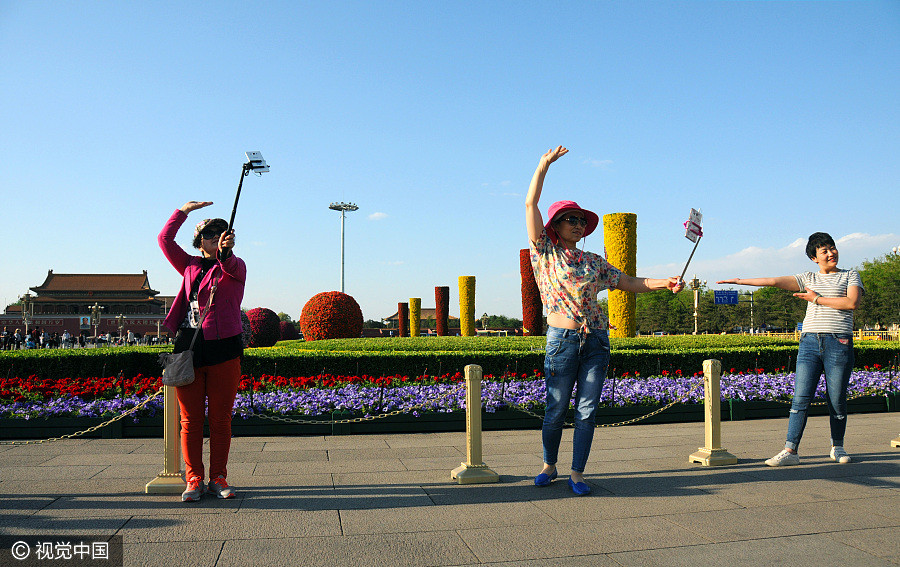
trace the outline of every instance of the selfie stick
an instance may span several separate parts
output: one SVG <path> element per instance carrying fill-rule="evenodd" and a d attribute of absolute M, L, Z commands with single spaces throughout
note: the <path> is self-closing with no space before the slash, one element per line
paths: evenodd
<path fill-rule="evenodd" d="M 679 281 L 683 281 L 683 278 L 686 272 L 690 262 L 696 250 L 699 243 L 700 238 L 699 235 L 691 253 L 687 261 L 683 271 L 680 277 L 679 276 Z"/>
<path fill-rule="evenodd" d="M 249 161 L 243 164 L 233 208 L 226 233 L 231 233 L 241 192 L 243 180 L 252 170 L 260 175 L 265 172 L 269 172 L 269 166 L 267 165 L 260 152 L 256 151 L 249 151 L 245 153 Z M 220 254 L 220 259 L 223 260 L 227 259 L 231 253 L 231 249 L 227 249 Z"/>

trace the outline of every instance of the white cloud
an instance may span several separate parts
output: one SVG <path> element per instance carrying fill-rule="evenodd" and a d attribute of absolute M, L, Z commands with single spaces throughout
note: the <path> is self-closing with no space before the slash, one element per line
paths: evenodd
<path fill-rule="evenodd" d="M 381 212 L 376 212 L 369 215 L 367 216 L 371 220 L 382 220 L 388 217 L 389 216 L 385 213 Z"/>
<path fill-rule="evenodd" d="M 584 159 L 582 163 L 590 166 L 599 168 L 606 169 L 613 164 L 613 161 L 608 159 L 604 160 L 600 160 L 591 158 L 586 158 L 588 159 Z"/>
<path fill-rule="evenodd" d="M 393 266 L 397 266 L 402 265 L 406 262 L 397 260 L 395 261 L 382 261 L 381 264 L 386 265 Z"/>
<path fill-rule="evenodd" d="M 507 180 L 500 182 L 500 186 L 505 187 L 507 187 L 511 185 L 511 181 Z"/>
<path fill-rule="evenodd" d="M 716 281 L 738 277 L 744 278 L 791 275 L 816 269 L 815 264 L 805 257 L 806 238 L 800 238 L 781 248 L 748 247 L 731 254 L 717 258 L 702 258 L 702 240 L 685 276 L 688 280 L 695 274 L 702 280 L 707 281 L 709 286 L 717 288 L 728 287 L 715 285 Z M 858 267 L 864 260 L 878 258 L 890 251 L 891 247 L 900 243 L 900 236 L 894 234 L 872 235 L 864 233 L 853 233 L 836 239 L 836 243 L 840 253 L 839 267 L 846 269 Z M 680 274 L 684 268 L 684 262 L 639 267 L 638 275 L 644 277 L 663 277 Z"/>

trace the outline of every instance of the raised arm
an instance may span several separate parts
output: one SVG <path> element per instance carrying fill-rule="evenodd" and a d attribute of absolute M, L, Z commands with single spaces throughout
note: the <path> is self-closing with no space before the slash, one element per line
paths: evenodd
<path fill-rule="evenodd" d="M 665 279 L 654 279 L 650 278 L 634 277 L 623 273 L 620 276 L 616 289 L 636 293 L 640 293 L 658 290 L 667 289 L 671 290 L 673 293 L 677 293 L 681 290 L 683 286 L 678 277 L 673 276 Z"/>
<path fill-rule="evenodd" d="M 544 179 L 549 167 L 549 165 L 568 152 L 567 148 L 559 146 L 555 149 L 548 150 L 541 158 L 538 166 L 535 171 L 527 194 L 525 203 L 526 211 L 526 223 L 529 239 L 532 243 L 536 243 L 543 229 L 544 223 L 538 205 L 542 190 Z"/>
<path fill-rule="evenodd" d="M 797 279 L 793 276 L 779 276 L 781 277 L 757 278 L 735 278 L 726 280 L 718 281 L 717 284 L 727 284 L 746 285 L 760 287 L 774 287 L 789 291 L 799 291 L 800 289 Z"/>

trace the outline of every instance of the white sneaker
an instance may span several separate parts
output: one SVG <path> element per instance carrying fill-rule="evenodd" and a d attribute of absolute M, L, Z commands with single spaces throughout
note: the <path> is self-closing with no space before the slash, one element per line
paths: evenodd
<path fill-rule="evenodd" d="M 838 463 L 845 464 L 851 462 L 851 458 L 846 452 L 842 446 L 833 446 L 831 450 L 830 455 L 831 459 Z"/>
<path fill-rule="evenodd" d="M 780 453 L 765 461 L 766 465 L 774 467 L 781 466 L 798 465 L 800 462 L 798 454 L 789 452 L 786 448 L 780 452 Z"/>

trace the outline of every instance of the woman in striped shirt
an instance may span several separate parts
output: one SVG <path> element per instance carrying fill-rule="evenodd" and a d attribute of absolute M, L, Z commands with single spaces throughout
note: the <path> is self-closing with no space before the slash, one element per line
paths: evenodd
<path fill-rule="evenodd" d="M 793 402 L 791 407 L 785 449 L 765 462 L 770 466 L 799 465 L 798 448 L 807 419 L 808 410 L 823 370 L 825 374 L 827 403 L 829 410 L 832 448 L 830 454 L 832 460 L 841 463 L 848 463 L 852 460 L 843 447 L 847 413 L 847 389 L 854 362 L 853 339 L 853 312 L 857 307 L 865 290 L 858 272 L 854 270 L 842 270 L 837 267 L 839 254 L 833 239 L 827 233 L 817 232 L 810 236 L 806 248 L 807 256 L 819 267 L 818 271 L 782 277 L 722 280 L 716 283 L 774 287 L 794 292 L 794 296 L 809 302 L 803 323 L 796 368 Z"/>

